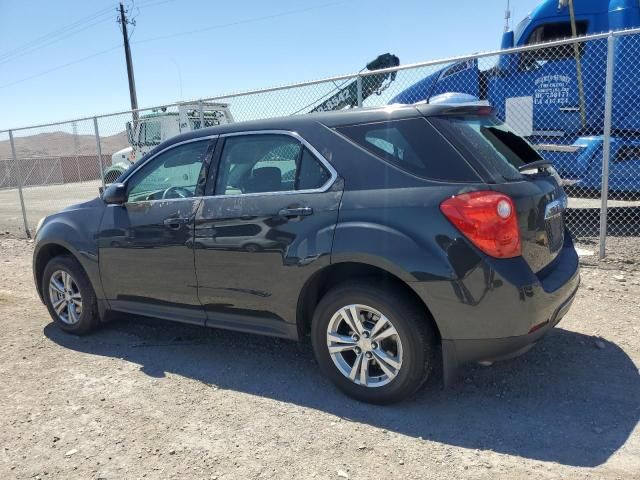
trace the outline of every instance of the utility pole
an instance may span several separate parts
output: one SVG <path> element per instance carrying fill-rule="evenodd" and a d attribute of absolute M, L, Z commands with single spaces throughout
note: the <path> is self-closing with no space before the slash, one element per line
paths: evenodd
<path fill-rule="evenodd" d="M 507 0 L 507 6 L 505 12 L 505 23 L 504 32 L 508 32 L 509 30 L 509 22 L 511 17 L 510 2 L 511 1 Z"/>
<path fill-rule="evenodd" d="M 137 111 L 138 107 L 137 98 L 133 68 L 128 34 L 127 31 L 127 24 L 135 25 L 135 22 L 127 19 L 122 1 L 119 4 L 119 11 L 120 15 L 117 21 L 121 24 L 124 43 L 125 54 L 128 78 L 128 80 L 132 113 L 134 122 L 138 121 L 138 113 Z"/>

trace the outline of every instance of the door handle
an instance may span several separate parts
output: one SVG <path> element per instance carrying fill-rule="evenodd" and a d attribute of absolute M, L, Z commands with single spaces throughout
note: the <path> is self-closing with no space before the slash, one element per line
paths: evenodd
<path fill-rule="evenodd" d="M 181 218 L 171 217 L 173 218 L 168 218 L 163 221 L 164 225 L 172 229 L 177 229 L 181 227 L 181 226 L 189 223 L 190 222 L 190 218 Z"/>
<path fill-rule="evenodd" d="M 313 214 L 313 209 L 310 207 L 293 207 L 291 208 L 284 208 L 278 211 L 278 215 L 284 217 L 308 216 Z"/>

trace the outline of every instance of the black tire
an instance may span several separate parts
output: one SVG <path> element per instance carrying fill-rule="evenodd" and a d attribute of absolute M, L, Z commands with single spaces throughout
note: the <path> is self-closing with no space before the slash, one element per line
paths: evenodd
<path fill-rule="evenodd" d="M 246 252 L 253 253 L 259 252 L 263 249 L 260 245 L 253 243 L 248 243 L 243 246 L 243 248 Z"/>
<path fill-rule="evenodd" d="M 349 396 L 364 402 L 378 404 L 389 404 L 403 400 L 415 393 L 427 381 L 433 365 L 434 347 L 436 338 L 428 312 L 398 288 L 386 288 L 374 282 L 364 282 L 353 284 L 345 284 L 334 287 L 319 302 L 314 312 L 311 331 L 311 338 L 315 356 L 321 369 L 334 384 Z M 396 330 L 402 346 L 402 363 L 395 377 L 386 385 L 374 387 L 358 385 L 341 373 L 331 357 L 327 344 L 327 330 L 334 314 L 343 306 L 358 304 L 372 307 L 387 317 Z"/>
<path fill-rule="evenodd" d="M 68 255 L 64 255 L 55 257 L 49 261 L 45 268 L 41 281 L 41 287 L 47 308 L 55 324 L 64 331 L 78 335 L 84 335 L 95 329 L 99 323 L 99 318 L 96 295 L 92 286 L 83 268 L 76 259 Z M 74 323 L 67 323 L 63 321 L 55 310 L 53 305 L 49 287 L 51 278 L 55 274 L 60 271 L 65 272 L 70 275 L 81 297 L 82 307 L 78 320 Z M 67 309 L 67 317 L 70 316 Z"/>
<path fill-rule="evenodd" d="M 121 172 L 113 171 L 108 171 L 104 178 L 105 184 L 110 184 L 114 182 L 118 179 L 121 174 Z"/>

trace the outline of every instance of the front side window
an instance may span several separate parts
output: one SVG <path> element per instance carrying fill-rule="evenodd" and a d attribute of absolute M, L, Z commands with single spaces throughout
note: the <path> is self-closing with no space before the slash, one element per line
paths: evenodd
<path fill-rule="evenodd" d="M 220 160 L 216 185 L 216 195 L 230 195 L 264 193 L 317 189 L 325 185 L 330 178 L 329 172 L 314 155 L 296 139 L 287 135 L 269 134 L 233 136 L 226 139 Z"/>
<path fill-rule="evenodd" d="M 189 198 L 194 196 L 206 153 L 210 142 L 206 140 L 180 145 L 160 154 L 135 173 L 128 182 L 128 201 L 140 201 L 179 198 Z"/>

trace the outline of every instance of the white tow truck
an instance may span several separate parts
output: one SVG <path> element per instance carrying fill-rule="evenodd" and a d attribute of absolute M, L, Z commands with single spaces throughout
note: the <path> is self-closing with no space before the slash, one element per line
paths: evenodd
<path fill-rule="evenodd" d="M 167 111 L 167 108 L 154 109 L 151 113 L 142 115 L 136 120 L 127 122 L 126 128 L 129 146 L 113 153 L 110 166 L 105 169 L 104 174 L 105 183 L 112 183 L 128 168 L 137 160 L 164 141 L 178 134 L 207 127 L 230 123 L 234 121 L 227 103 L 197 102 L 180 104 L 177 111 Z"/>

